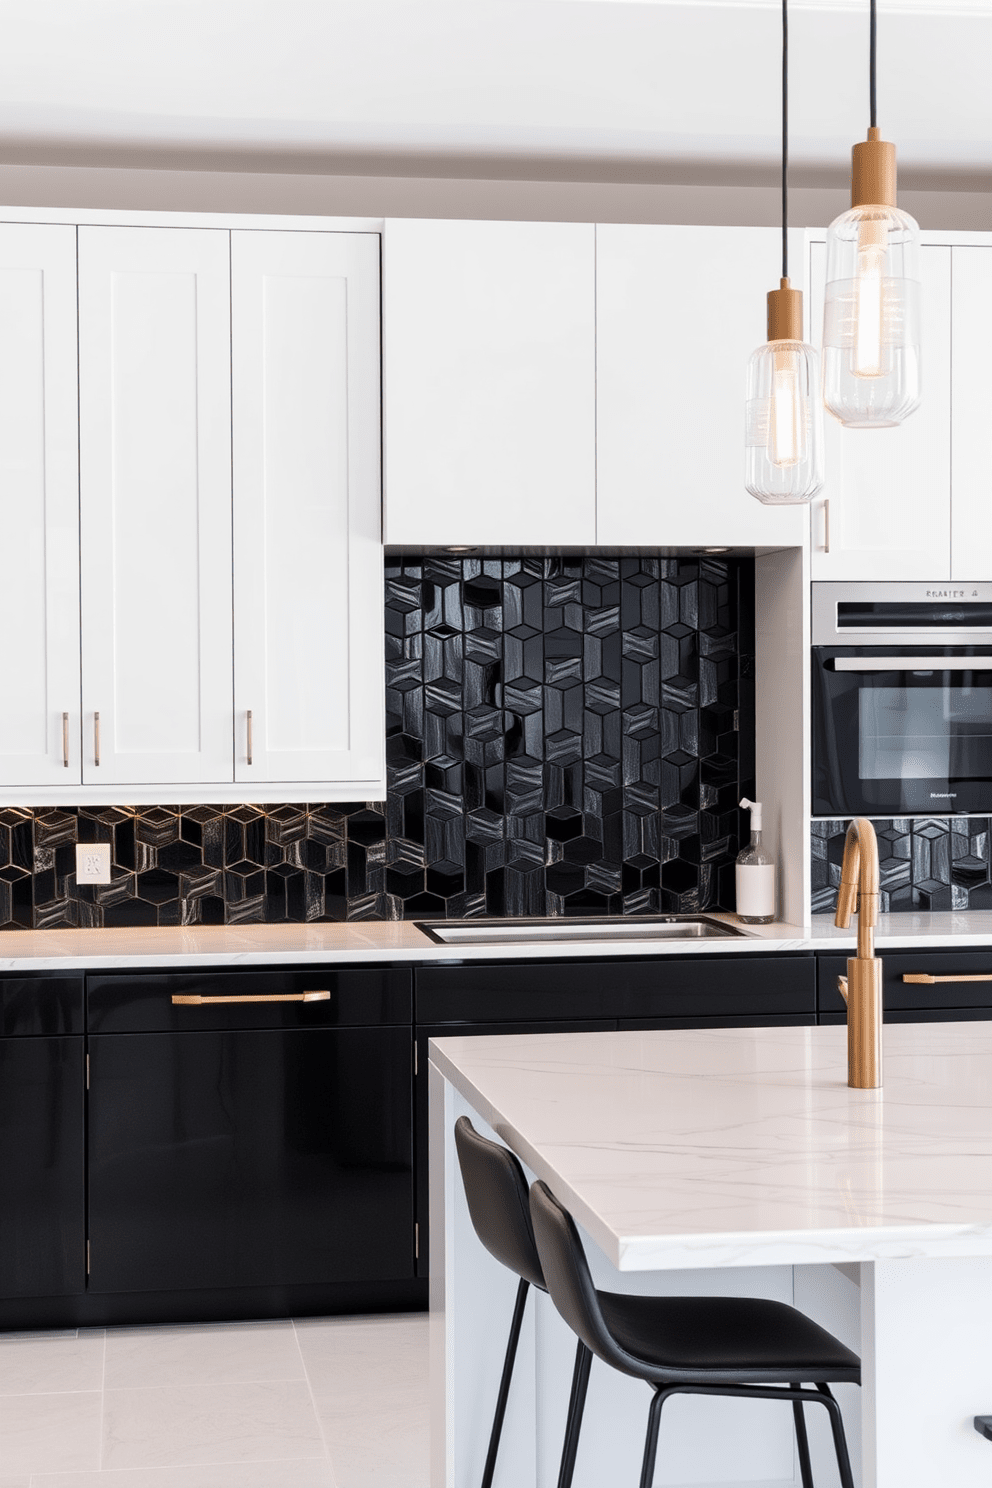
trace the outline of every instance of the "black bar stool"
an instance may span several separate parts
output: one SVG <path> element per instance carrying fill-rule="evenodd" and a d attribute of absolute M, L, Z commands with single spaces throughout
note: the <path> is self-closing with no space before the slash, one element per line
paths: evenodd
<path fill-rule="evenodd" d="M 841 1411 L 828 1385 L 837 1382 L 860 1383 L 860 1358 L 800 1311 L 781 1303 L 764 1299 L 721 1297 L 653 1297 L 596 1292 L 573 1218 L 558 1202 L 545 1183 L 538 1181 L 531 1187 L 530 1202 L 535 1241 L 548 1292 L 561 1315 L 589 1350 L 615 1369 L 651 1384 L 655 1392 L 650 1408 L 640 1488 L 652 1488 L 662 1407 L 671 1394 L 684 1393 L 792 1401 L 803 1488 L 814 1488 L 802 1403 L 815 1402 L 828 1410 L 843 1488 L 854 1488 Z M 583 1383 L 569 1408 L 569 1461 L 563 1460 L 559 1488 L 570 1486 L 585 1394 Z"/>
<path fill-rule="evenodd" d="M 491 1488 L 515 1358 L 528 1292 L 531 1285 L 547 1290 L 534 1239 L 526 1178 L 515 1154 L 477 1133 L 465 1115 L 454 1123 L 455 1142 L 470 1216 L 479 1240 L 494 1257 L 520 1278 L 515 1302 L 481 1488 Z M 583 1400 L 592 1356 L 582 1339 L 578 1341 L 562 1470 L 573 1434 L 577 1437 L 578 1421 L 573 1422 L 574 1402 Z M 569 1459 L 574 1462 L 574 1445 Z"/>

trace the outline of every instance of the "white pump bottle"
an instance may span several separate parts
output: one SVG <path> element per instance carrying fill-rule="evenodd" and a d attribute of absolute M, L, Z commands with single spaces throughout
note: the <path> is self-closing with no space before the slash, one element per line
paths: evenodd
<path fill-rule="evenodd" d="M 774 921 L 776 908 L 776 878 L 774 861 L 764 850 L 761 839 L 762 821 L 762 804 L 742 797 L 740 807 L 751 811 L 750 845 L 742 850 L 736 860 L 736 908 L 738 920 L 746 924 L 764 924 Z"/>

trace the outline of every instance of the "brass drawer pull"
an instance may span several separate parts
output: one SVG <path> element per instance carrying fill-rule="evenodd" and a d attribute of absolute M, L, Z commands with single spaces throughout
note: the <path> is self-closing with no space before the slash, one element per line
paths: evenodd
<path fill-rule="evenodd" d="M 928 984 L 943 983 L 976 982 L 992 982 L 992 973 L 986 974 L 952 975 L 937 976 L 926 974 L 904 974 L 902 979 L 906 983 Z"/>
<path fill-rule="evenodd" d="M 269 1003 L 299 1002 L 310 1003 L 330 1000 L 331 993 L 328 989 L 291 994 L 241 995 L 206 997 L 195 994 L 190 995 L 172 994 L 171 1001 L 173 1005 L 194 1006 L 220 1004 Z"/>

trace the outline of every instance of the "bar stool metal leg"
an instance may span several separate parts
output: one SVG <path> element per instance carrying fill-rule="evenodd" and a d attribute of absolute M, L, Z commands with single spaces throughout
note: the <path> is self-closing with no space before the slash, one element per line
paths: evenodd
<path fill-rule="evenodd" d="M 662 1409 L 670 1390 L 662 1388 L 656 1391 L 650 1406 L 640 1484 L 640 1488 L 652 1488 L 655 1469 L 661 1414 Z"/>
<path fill-rule="evenodd" d="M 592 1353 L 580 1338 L 577 1345 L 569 1404 L 566 1430 L 557 1488 L 571 1488 L 580 1431 L 592 1359 Z"/>
<path fill-rule="evenodd" d="M 517 1348 L 530 1283 L 521 1277 L 518 1287 L 501 1378 L 491 1436 L 480 1488 L 491 1488 Z"/>
<path fill-rule="evenodd" d="M 802 1488 L 814 1488 L 808 1439 L 802 1405 L 800 1401 L 793 1399 L 793 1409 L 799 1461 L 801 1474 Z"/>
<path fill-rule="evenodd" d="M 855 1488 L 840 1408 L 828 1385 L 818 1384 L 817 1389 L 824 1404 L 828 1408 L 842 1488 Z"/>

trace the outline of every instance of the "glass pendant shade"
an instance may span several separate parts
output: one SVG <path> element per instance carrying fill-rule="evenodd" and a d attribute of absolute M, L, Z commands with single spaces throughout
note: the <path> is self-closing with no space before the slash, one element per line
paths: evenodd
<path fill-rule="evenodd" d="M 855 148 L 855 205 L 833 222 L 828 230 L 823 349 L 824 403 L 844 424 L 851 427 L 874 428 L 898 425 L 915 410 L 921 398 L 919 228 L 913 217 L 895 207 L 895 148 L 876 140 Z M 892 155 L 862 161 L 859 175 L 859 151 L 890 151 Z"/>
<path fill-rule="evenodd" d="M 802 341 L 802 294 L 782 279 L 780 289 L 768 295 L 768 341 L 751 355 L 747 375 L 745 487 L 753 497 L 770 506 L 809 503 L 822 484 L 821 401 L 819 383 L 819 359 L 815 349 Z"/>

